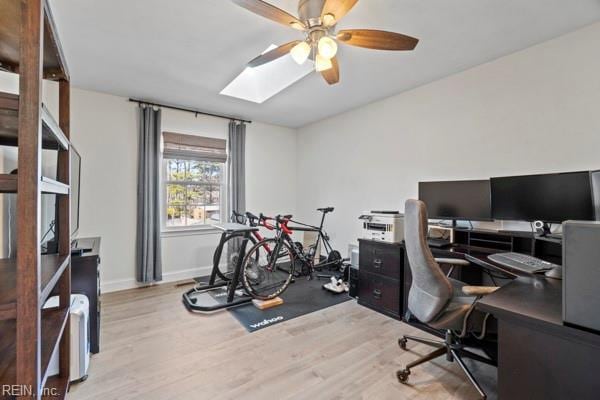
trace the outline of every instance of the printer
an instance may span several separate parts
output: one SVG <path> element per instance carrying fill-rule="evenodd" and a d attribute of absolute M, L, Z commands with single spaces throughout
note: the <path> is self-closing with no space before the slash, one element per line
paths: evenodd
<path fill-rule="evenodd" d="M 358 219 L 362 222 L 361 239 L 375 240 L 390 243 L 398 243 L 404 241 L 404 215 L 396 211 L 372 211 L 368 212 L 364 212 Z"/>

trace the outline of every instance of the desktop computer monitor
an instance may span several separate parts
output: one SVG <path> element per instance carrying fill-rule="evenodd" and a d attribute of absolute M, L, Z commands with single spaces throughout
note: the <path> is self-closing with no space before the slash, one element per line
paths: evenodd
<path fill-rule="evenodd" d="M 419 199 L 426 204 L 429 217 L 433 219 L 450 220 L 489 221 L 492 219 L 491 215 L 490 180 L 468 180 L 464 181 L 419 182 Z"/>
<path fill-rule="evenodd" d="M 502 220 L 541 221 L 547 223 L 561 223 L 566 220 L 594 220 L 594 210 L 590 171 L 577 172 L 506 177 L 491 178 L 492 218 Z"/>

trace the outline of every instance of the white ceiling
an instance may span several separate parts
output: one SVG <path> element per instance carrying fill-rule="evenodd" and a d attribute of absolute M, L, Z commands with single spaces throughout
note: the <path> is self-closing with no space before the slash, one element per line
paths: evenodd
<path fill-rule="evenodd" d="M 282 44 L 300 37 L 300 33 L 251 13 L 226 0 L 50 0 L 53 9 L 74 85 L 83 88 L 188 107 L 292 127 L 298 127 L 441 78 L 577 29 L 600 19 L 600 0 L 360 0 L 354 9 L 339 23 L 339 28 L 368 28 L 395 31 L 419 38 L 420 42 L 414 52 L 385 52 L 340 45 L 341 83 L 330 88 L 319 75 L 313 73 L 262 104 L 256 104 L 220 95 L 220 91 L 244 69 L 244 65 L 272 43 Z M 273 4 L 295 15 L 297 0 L 270 0 Z"/>

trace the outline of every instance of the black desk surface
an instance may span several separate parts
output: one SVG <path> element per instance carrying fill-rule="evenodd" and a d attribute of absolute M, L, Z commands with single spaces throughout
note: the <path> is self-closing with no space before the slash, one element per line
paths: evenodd
<path fill-rule="evenodd" d="M 507 275 L 512 275 L 515 279 L 504 285 L 494 293 L 483 297 L 478 303 L 478 308 L 484 311 L 489 312 L 499 317 L 506 316 L 532 320 L 562 326 L 562 280 L 547 278 L 542 274 L 532 275 L 513 270 L 495 263 L 487 258 L 487 254 L 473 252 L 464 255 L 467 260 L 484 268 L 501 272 Z"/>
<path fill-rule="evenodd" d="M 477 302 L 477 308 L 485 312 L 491 313 L 500 320 L 507 319 L 541 327 L 548 332 L 573 340 L 582 340 L 595 346 L 600 346 L 600 335 L 592 333 L 563 324 L 562 315 L 562 280 L 547 278 L 543 275 L 518 274 L 514 270 L 516 278 L 493 293 L 484 297 Z M 511 272 L 487 259 L 487 255 L 471 253 L 464 255 L 466 259 L 485 268 L 493 269 L 507 273 Z"/>
<path fill-rule="evenodd" d="M 521 277 L 503 286 L 494 293 L 483 297 L 477 304 L 478 308 L 482 310 L 493 314 L 499 317 L 507 316 L 524 319 L 530 319 L 550 324 L 562 326 L 562 282 L 559 280 L 542 277 Z"/>

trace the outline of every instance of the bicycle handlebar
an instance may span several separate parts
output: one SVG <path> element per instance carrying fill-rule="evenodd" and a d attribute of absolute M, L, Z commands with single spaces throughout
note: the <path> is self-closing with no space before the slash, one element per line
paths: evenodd
<path fill-rule="evenodd" d="M 271 217 L 269 217 L 261 213 L 260 214 L 259 219 L 265 221 L 271 221 L 275 219 Z"/>
<path fill-rule="evenodd" d="M 233 209 L 231 218 L 232 222 L 234 222 L 245 225 L 246 223 L 246 216 L 243 214 L 237 212 L 237 211 L 234 210 Z"/>
<path fill-rule="evenodd" d="M 278 215 L 275 217 L 277 222 L 280 223 L 286 223 L 290 221 L 293 216 L 289 214 L 287 215 Z"/>
<path fill-rule="evenodd" d="M 267 223 L 267 221 L 273 221 L 274 219 L 270 217 L 264 215 L 261 212 L 257 218 L 255 215 L 251 215 L 258 220 L 257 225 L 262 226 L 270 230 L 276 229 L 275 228 L 275 226 L 271 224 Z"/>

